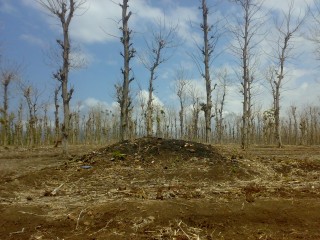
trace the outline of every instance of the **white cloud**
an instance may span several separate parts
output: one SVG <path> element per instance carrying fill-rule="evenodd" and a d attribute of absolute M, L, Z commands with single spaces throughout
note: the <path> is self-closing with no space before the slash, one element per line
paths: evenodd
<path fill-rule="evenodd" d="M 142 102 L 147 103 L 149 94 L 147 90 L 142 90 L 138 93 L 139 99 L 139 101 L 144 101 Z M 159 99 L 159 97 L 155 96 L 157 95 L 153 93 L 153 105 L 157 106 L 162 107 L 164 106 L 163 102 Z"/>
<path fill-rule="evenodd" d="M 286 1 L 282 0 L 283 1 L 275 0 L 266 0 L 268 1 L 264 1 L 263 6 L 267 8 L 278 12 L 282 12 L 286 13 L 291 3 L 291 0 Z M 313 6 L 314 0 L 293 0 L 293 12 L 295 16 L 303 15 L 304 11 L 306 10 L 308 5 L 311 6 Z"/>
<path fill-rule="evenodd" d="M 20 40 L 21 39 L 31 44 L 36 45 L 42 48 L 46 47 L 46 43 L 40 38 L 33 35 L 27 34 L 23 34 L 20 36 Z"/>
<path fill-rule="evenodd" d="M 71 33 L 73 37 L 80 41 L 88 43 L 92 43 L 110 41 L 117 41 L 119 40 L 113 36 L 119 35 L 119 31 L 117 21 L 119 21 L 121 12 L 119 6 L 115 4 L 110 1 L 100 0 L 93 0 L 86 6 L 87 10 L 81 15 L 74 18 L 71 28 Z"/>
<path fill-rule="evenodd" d="M 314 77 L 316 76 L 315 72 L 309 72 L 309 75 L 307 69 L 300 69 L 296 72 L 300 73 L 300 77 L 296 79 L 293 79 L 293 81 L 289 81 L 285 87 L 282 96 L 283 104 L 284 108 L 289 106 L 293 103 L 301 107 L 304 105 L 308 103 L 312 103 L 317 104 L 318 102 L 320 84 L 315 81 Z"/>
<path fill-rule="evenodd" d="M 192 88 L 195 92 L 200 94 L 201 98 L 203 96 L 204 98 L 205 94 L 205 83 L 204 79 L 200 78 L 198 79 L 194 79 L 190 80 L 190 88 Z"/>
<path fill-rule="evenodd" d="M 86 51 L 82 49 L 77 49 L 77 48 L 72 51 L 71 52 L 70 56 L 70 60 L 72 64 L 75 68 L 84 68 L 88 66 L 94 61 L 94 57 L 89 53 Z"/>
<path fill-rule="evenodd" d="M 79 101 L 76 105 L 72 106 L 72 109 L 75 111 L 79 110 L 83 112 L 87 112 L 91 110 L 96 109 L 103 111 L 110 110 L 108 111 L 117 112 L 119 111 L 119 105 L 117 102 L 113 102 L 109 103 L 105 101 L 101 100 L 91 97 L 89 97 L 83 101 Z"/>
<path fill-rule="evenodd" d="M 84 100 L 83 103 L 84 106 L 89 108 L 100 107 L 109 108 L 110 106 L 110 104 L 104 101 L 99 100 L 94 98 L 88 98 Z"/>
<path fill-rule="evenodd" d="M 120 36 L 119 26 L 121 18 L 121 9 L 119 5 L 107 0 L 91 0 L 81 9 L 77 10 L 79 15 L 75 16 L 71 24 L 70 31 L 73 37 L 80 42 L 89 43 L 101 43 L 111 41 L 120 41 L 116 36 Z M 192 31 L 188 21 L 197 21 L 197 11 L 191 8 L 183 7 L 172 5 L 172 8 L 165 12 L 161 8 L 152 6 L 150 1 L 144 0 L 135 0 L 130 3 L 129 11 L 133 12 L 129 26 L 136 33 L 142 33 L 147 32 L 150 26 L 154 24 L 155 21 L 165 17 L 168 23 L 179 24 L 178 32 L 178 36 L 189 41 Z M 33 1 L 27 0 L 22 0 L 25 5 L 45 13 L 45 10 L 40 5 Z M 48 18 L 47 14 L 43 15 L 51 26 L 54 26 L 52 18 Z"/>

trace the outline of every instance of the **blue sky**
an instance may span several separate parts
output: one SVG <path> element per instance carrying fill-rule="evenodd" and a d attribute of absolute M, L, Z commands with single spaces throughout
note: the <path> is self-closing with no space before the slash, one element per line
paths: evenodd
<path fill-rule="evenodd" d="M 86 9 L 79 11 L 80 15 L 74 18 L 70 29 L 73 44 L 81 49 L 80 55 L 87 60 L 87 65 L 84 69 L 73 71 L 70 76 L 70 84 L 74 86 L 75 91 L 71 104 L 76 105 L 79 101 L 84 106 L 91 106 L 99 102 L 109 108 L 115 103 L 115 96 L 114 83 L 121 81 L 122 76 L 120 70 L 122 63 L 120 41 L 110 35 L 120 36 L 117 23 L 120 18 L 121 8 L 108 0 L 88 0 Z M 35 0 L 0 0 L 0 37 L 2 56 L 23 66 L 22 78 L 36 86 L 43 93 L 41 97 L 46 100 L 53 96 L 53 89 L 56 81 L 52 79 L 52 72 L 56 71 L 56 66 L 52 65 L 47 56 L 51 48 L 55 46 L 55 40 L 60 37 L 60 29 L 57 20 L 46 13 L 44 9 L 39 6 Z M 134 46 L 141 55 L 145 49 L 144 38 L 148 39 L 155 20 L 165 16 L 167 21 L 179 25 L 178 36 L 179 46 L 172 57 L 157 70 L 158 77 L 155 83 L 155 94 L 159 103 L 168 106 L 176 106 L 178 102 L 173 89 L 175 69 L 182 65 L 187 69 L 192 83 L 199 91 L 201 96 L 205 96 L 204 83 L 194 63 L 188 53 L 196 51 L 194 42 L 201 38 L 201 34 L 196 27 L 189 26 L 191 21 L 194 25 L 202 20 L 198 0 L 132 0 L 128 3 L 133 14 L 130 25 L 134 32 L 133 40 Z M 307 104 L 315 104 L 319 102 L 319 83 L 316 82 L 319 71 L 313 44 L 301 35 L 295 37 L 295 52 L 296 58 L 288 61 L 286 91 L 282 94 L 283 109 L 291 104 L 303 106 Z M 226 112 L 241 112 L 241 97 L 239 93 L 239 83 L 234 72 L 237 68 L 235 57 L 228 50 L 233 39 L 229 34 L 220 40 L 218 47 L 222 53 L 212 66 L 212 71 L 217 72 L 222 69 L 227 69 L 233 84 L 229 87 L 226 106 Z M 255 101 L 265 109 L 271 105 L 271 96 L 269 91 L 263 87 L 263 72 L 270 61 L 267 56 L 273 48 L 271 41 L 274 37 L 272 16 L 263 27 L 269 31 L 258 47 L 261 56 L 259 69 L 261 82 L 256 85 L 259 91 Z M 148 73 L 137 57 L 131 62 L 136 81 L 132 83 L 133 96 L 137 96 L 139 92 L 147 89 Z M 215 13 L 211 15 L 211 20 L 217 17 L 225 17 L 230 25 L 234 24 L 240 9 L 224 0 L 217 5 Z M 271 12 L 273 17 L 285 10 L 290 0 L 266 0 L 263 8 L 264 12 Z M 303 10 L 307 1 L 312 8 L 312 0 L 296 0 L 295 5 L 298 12 Z M 306 33 L 311 22 L 307 22 L 303 27 L 301 33 Z M 213 7 L 213 1 L 208 0 L 209 5 Z"/>

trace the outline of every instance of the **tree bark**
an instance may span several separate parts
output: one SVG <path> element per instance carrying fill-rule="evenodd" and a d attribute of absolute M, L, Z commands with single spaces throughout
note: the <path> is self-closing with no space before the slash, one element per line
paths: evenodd
<path fill-rule="evenodd" d="M 135 51 L 132 47 L 132 43 L 130 43 L 131 37 L 131 31 L 128 26 L 129 19 L 131 15 L 131 12 L 128 13 L 128 4 L 129 0 L 123 0 L 122 4 L 118 4 L 122 7 L 122 28 L 121 26 L 122 34 L 121 41 L 123 45 L 123 53 L 121 53 L 123 60 L 123 69 L 122 67 L 123 80 L 121 92 L 120 105 L 120 139 L 123 140 L 128 139 L 129 133 L 129 114 L 131 102 L 129 94 L 130 90 L 130 82 L 133 81 L 133 78 L 130 78 L 130 60 L 134 57 Z"/>
<path fill-rule="evenodd" d="M 212 113 L 211 115 L 212 109 L 212 95 L 211 97 L 212 91 L 211 83 L 210 70 L 210 62 L 211 54 L 213 50 L 209 43 L 209 37 L 210 27 L 208 24 L 208 10 L 209 12 L 207 5 L 206 0 L 202 0 L 202 10 L 203 20 L 202 27 L 203 33 L 204 49 L 203 53 L 204 57 L 203 61 L 204 63 L 204 74 L 203 76 L 205 80 L 206 90 L 206 102 L 207 103 L 203 104 L 202 108 L 204 112 L 205 120 L 205 140 L 207 143 L 210 142 L 211 138 L 211 125 Z"/>
<path fill-rule="evenodd" d="M 3 93 L 3 107 L 4 108 L 0 109 L 2 114 L 1 123 L 3 129 L 2 136 L 2 142 L 5 147 L 8 143 L 9 129 L 9 121 L 8 108 L 9 104 L 8 93 L 10 83 L 13 78 L 13 74 L 9 73 L 5 73 L 0 76 L 4 79 L 2 79 Z"/>

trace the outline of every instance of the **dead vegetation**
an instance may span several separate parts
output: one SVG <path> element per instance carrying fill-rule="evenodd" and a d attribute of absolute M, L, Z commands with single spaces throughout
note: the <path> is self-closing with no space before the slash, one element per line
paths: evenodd
<path fill-rule="evenodd" d="M 246 152 L 232 146 L 214 146 L 179 140 L 171 140 L 155 138 L 144 138 L 128 141 L 89 151 L 85 154 L 76 154 L 72 160 L 59 159 L 54 149 L 44 151 L 22 152 L 20 159 L 18 152 L 1 155 L 0 162 L 7 167 L 1 172 L 0 201 L 0 209 L 2 216 L 0 223 L 0 239 L 236 239 L 315 239 L 320 238 L 318 227 L 319 223 L 320 165 L 320 155 L 318 147 L 289 147 L 282 149 L 256 147 Z M 10 161 L 14 163 L 10 169 Z"/>

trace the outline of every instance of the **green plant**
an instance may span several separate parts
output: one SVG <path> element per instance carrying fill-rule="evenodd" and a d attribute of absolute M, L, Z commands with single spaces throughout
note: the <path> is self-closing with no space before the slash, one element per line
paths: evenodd
<path fill-rule="evenodd" d="M 123 160 L 125 160 L 126 156 L 126 154 L 124 154 L 119 151 L 114 151 L 112 155 L 114 159 Z"/>

